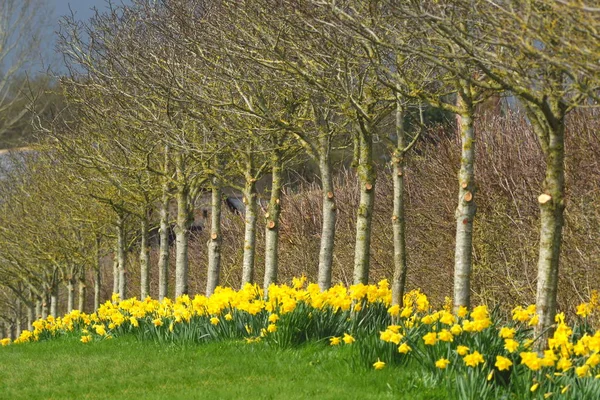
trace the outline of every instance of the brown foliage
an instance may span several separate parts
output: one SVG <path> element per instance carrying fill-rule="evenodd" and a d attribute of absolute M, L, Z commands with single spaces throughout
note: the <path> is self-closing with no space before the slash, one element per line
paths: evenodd
<path fill-rule="evenodd" d="M 474 197 L 477 205 L 474 233 L 474 264 L 472 288 L 475 303 L 499 304 L 505 307 L 535 302 L 539 211 L 537 202 L 543 177 L 544 165 L 537 139 L 523 115 L 511 113 L 503 117 L 483 117 L 477 121 L 476 170 L 477 190 Z M 458 191 L 456 175 L 459 163 L 459 138 L 438 128 L 428 135 L 441 139 L 421 143 L 410 153 L 405 175 L 407 192 L 408 288 L 420 288 L 439 305 L 452 291 L 454 252 L 454 214 Z M 598 110 L 584 110 L 570 115 L 567 126 L 567 207 L 561 263 L 559 305 L 563 311 L 587 297 L 600 281 L 600 201 L 600 123 Z M 311 281 L 316 281 L 321 220 L 321 192 L 318 183 L 305 181 L 293 189 L 286 188 L 282 202 L 279 282 L 286 282 L 295 276 L 306 274 Z M 338 212 L 333 277 L 333 283 L 351 284 L 354 252 L 355 219 L 358 200 L 357 178 L 353 171 L 343 168 L 334 177 Z M 390 279 L 393 271 L 392 229 L 391 224 L 393 194 L 391 167 L 380 165 L 375 189 L 377 194 L 373 224 L 370 280 Z M 241 275 L 243 218 L 224 210 L 222 284 L 238 287 Z M 195 237 L 190 247 L 190 292 L 204 292 L 205 279 L 207 230 Z M 259 219 L 255 279 L 261 283 L 264 267 L 264 219 Z M 152 293 L 156 292 L 157 272 L 153 270 Z M 130 293 L 137 294 L 137 282 L 133 281 Z"/>

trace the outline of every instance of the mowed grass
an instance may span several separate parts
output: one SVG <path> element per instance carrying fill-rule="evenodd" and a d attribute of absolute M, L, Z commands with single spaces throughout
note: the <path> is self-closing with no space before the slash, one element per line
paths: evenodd
<path fill-rule="evenodd" d="M 131 336 L 85 344 L 79 342 L 77 337 L 71 336 L 49 341 L 0 348 L 0 399 L 388 399 L 447 399 L 445 388 L 436 388 L 421 370 L 409 368 L 386 368 L 378 371 L 353 364 L 350 349 L 313 344 L 290 350 L 278 350 L 261 343 L 221 342 L 186 347 L 140 342 Z"/>

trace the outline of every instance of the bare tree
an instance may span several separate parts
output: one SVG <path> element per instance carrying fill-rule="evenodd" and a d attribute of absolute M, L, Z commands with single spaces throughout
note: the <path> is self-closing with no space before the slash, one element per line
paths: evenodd
<path fill-rule="evenodd" d="M 23 98 L 31 94 L 35 97 L 34 93 L 29 93 L 28 80 L 21 77 L 39 55 L 41 41 L 43 36 L 42 32 L 45 27 L 46 15 L 44 2 L 40 0 L 1 0 L 0 5 L 0 137 L 8 131 L 23 118 L 27 115 L 28 107 L 14 109 L 14 105 L 21 102 Z"/>
<path fill-rule="evenodd" d="M 579 19 L 581 7 L 558 7 L 559 3 L 552 0 L 530 1 L 491 1 L 483 0 L 467 3 L 460 1 L 447 2 L 443 5 L 430 5 L 425 12 L 421 13 L 422 21 L 427 24 L 441 37 L 447 38 L 461 48 L 465 61 L 473 65 L 484 74 L 479 77 L 465 74 L 461 77 L 477 87 L 510 92 L 520 99 L 543 152 L 546 169 L 538 201 L 540 210 L 540 238 L 536 304 L 539 321 L 535 331 L 541 338 L 545 338 L 553 324 L 556 311 L 559 263 L 564 221 L 565 198 L 565 127 L 567 114 L 577 107 L 588 104 L 590 94 L 598 90 L 597 76 L 582 80 L 578 70 L 584 75 L 585 69 L 573 67 L 570 38 L 580 37 L 582 32 L 591 26 L 589 21 Z M 457 14 L 464 17 L 463 22 L 457 23 Z M 546 341 L 539 340 L 542 348 Z"/>
<path fill-rule="evenodd" d="M 265 1 L 237 3 L 244 31 L 248 35 L 257 35 L 259 46 L 254 46 L 248 57 L 252 57 L 254 50 L 260 54 L 259 63 L 293 79 L 295 86 L 302 87 L 308 99 L 307 116 L 313 121 L 303 126 L 286 126 L 287 130 L 308 150 L 308 154 L 318 161 L 323 187 L 323 219 L 319 265 L 319 284 L 323 290 L 330 286 L 334 236 L 332 228 L 336 220 L 334 194 L 330 179 L 330 155 L 333 135 L 341 125 L 346 132 L 350 132 L 356 144 L 356 164 L 359 178 L 360 204 L 357 210 L 354 281 L 363 283 L 368 280 L 371 228 L 374 201 L 376 176 L 373 155 L 373 138 L 382 119 L 392 111 L 394 103 L 389 90 L 378 84 L 373 68 L 362 58 L 354 55 L 361 51 L 360 44 L 339 33 L 338 27 L 332 24 L 332 15 L 323 8 L 316 8 L 311 4 L 298 4 L 294 2 Z"/>

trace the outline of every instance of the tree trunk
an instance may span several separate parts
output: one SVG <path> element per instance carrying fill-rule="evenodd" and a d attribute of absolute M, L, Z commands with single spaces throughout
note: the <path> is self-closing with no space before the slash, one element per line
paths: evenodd
<path fill-rule="evenodd" d="M 100 265 L 99 265 L 95 268 L 94 273 L 95 273 L 94 292 L 94 311 L 97 311 L 100 305 L 101 301 L 100 297 L 101 291 L 101 285 L 102 283 L 101 278 L 101 274 Z"/>
<path fill-rule="evenodd" d="M 21 333 L 22 329 L 22 304 L 21 300 L 17 297 L 15 304 L 15 323 L 16 337 L 19 337 Z"/>
<path fill-rule="evenodd" d="M 458 108 L 462 110 L 458 117 L 461 141 L 461 159 L 459 175 L 459 188 L 458 205 L 455 213 L 456 223 L 455 261 L 454 280 L 454 309 L 458 310 L 460 306 L 470 307 L 470 285 L 472 266 L 472 241 L 473 223 L 476 211 L 475 198 L 474 162 L 475 152 L 475 133 L 473 123 L 473 107 L 469 99 L 465 99 L 460 94 L 457 101 Z"/>
<path fill-rule="evenodd" d="M 28 301 L 29 299 L 27 306 L 27 329 L 31 331 L 33 329 L 32 324 L 36 319 L 36 308 L 37 304 L 36 297 L 33 293 L 31 287 L 28 291 Z"/>
<path fill-rule="evenodd" d="M 51 286 L 49 286 L 45 289 L 44 293 L 43 298 L 41 302 L 41 310 L 40 314 L 42 319 L 46 319 L 48 316 L 48 312 L 50 304 L 50 296 Z"/>
<path fill-rule="evenodd" d="M 150 270 L 149 266 L 150 258 L 149 235 L 148 228 L 148 212 L 145 206 L 144 208 L 142 218 L 140 225 L 140 231 L 141 239 L 139 260 L 140 258 L 140 299 L 142 300 L 150 295 Z"/>
<path fill-rule="evenodd" d="M 168 278 L 169 256 L 169 252 L 170 248 L 169 243 L 169 214 L 168 210 L 169 204 L 169 189 L 168 182 L 166 182 L 163 187 L 160 209 L 160 226 L 159 231 L 160 241 L 158 266 L 159 272 L 159 300 L 161 300 L 168 296 Z"/>
<path fill-rule="evenodd" d="M 212 295 L 215 289 L 219 284 L 221 261 L 221 246 L 222 242 L 221 227 L 221 208 L 222 204 L 221 197 L 221 184 L 219 178 L 214 178 L 213 181 L 212 195 L 211 212 L 211 230 L 209 240 L 207 244 L 208 248 L 208 262 L 207 281 L 206 296 Z"/>
<path fill-rule="evenodd" d="M 3 337 L 10 338 L 12 342 L 13 341 L 15 340 L 10 324 L 6 321 L 3 321 L 2 323 Z"/>
<path fill-rule="evenodd" d="M 376 174 L 373 164 L 372 157 L 372 127 L 366 125 L 362 120 L 358 131 L 359 139 L 358 181 L 360 188 L 360 200 L 357 212 L 354 266 L 354 284 L 362 283 L 367 285 L 369 276 L 370 256 L 371 224 L 374 206 Z"/>
<path fill-rule="evenodd" d="M 112 293 L 119 293 L 119 271 L 118 250 L 118 246 L 115 246 L 115 251 L 113 263 L 113 289 Z"/>
<path fill-rule="evenodd" d="M 42 308 L 43 300 L 42 300 L 38 298 L 35 302 L 35 319 L 45 318 L 44 316 L 43 318 Z"/>
<path fill-rule="evenodd" d="M 85 302 L 86 298 L 87 286 L 85 282 L 85 270 L 82 270 L 79 275 L 78 284 L 78 310 L 82 312 L 86 311 L 85 310 Z"/>
<path fill-rule="evenodd" d="M 405 289 L 407 270 L 406 239 L 405 232 L 404 183 L 404 173 L 406 141 L 406 137 L 404 129 L 404 110 L 398 101 L 396 113 L 396 127 L 397 145 L 393 157 L 393 184 L 394 190 L 392 224 L 393 230 L 394 254 L 394 273 L 392 283 L 392 304 L 402 306 Z"/>
<path fill-rule="evenodd" d="M 70 313 L 74 308 L 74 292 L 75 278 L 71 276 L 67 278 L 66 287 L 67 285 L 67 313 Z"/>
<path fill-rule="evenodd" d="M 328 138 L 324 138 L 325 143 L 320 146 L 319 159 L 319 168 L 322 185 L 322 219 L 321 236 L 319 256 L 318 279 L 319 288 L 323 292 L 331 287 L 333 257 L 335 238 L 335 228 L 337 216 L 336 204 L 334 191 Z"/>
<path fill-rule="evenodd" d="M 54 317 L 55 319 L 58 315 L 58 302 L 59 290 L 58 279 L 54 278 L 52 283 L 50 297 L 50 315 Z"/>
<path fill-rule="evenodd" d="M 244 193 L 245 211 L 245 232 L 243 256 L 242 287 L 247 283 L 254 283 L 254 270 L 256 246 L 257 203 L 257 197 L 254 177 L 247 174 Z"/>
<path fill-rule="evenodd" d="M 33 323 L 35 319 L 35 304 L 32 302 L 27 308 L 27 329 L 31 331 L 33 330 L 32 322 Z"/>
<path fill-rule="evenodd" d="M 175 296 L 177 297 L 188 293 L 188 269 L 189 265 L 188 258 L 188 246 L 191 222 L 191 218 L 189 194 L 189 190 L 186 185 L 179 188 L 176 195 L 177 205 L 177 217 L 175 230 L 176 238 L 176 279 Z"/>
<path fill-rule="evenodd" d="M 536 336 L 540 337 L 539 347 L 544 349 L 547 343 L 546 339 L 553 324 L 556 312 L 559 261 L 562 239 L 562 230 L 564 223 L 565 194 L 564 143 L 564 113 L 559 109 L 555 114 L 559 115 L 550 127 L 546 129 L 547 135 L 546 139 L 539 138 L 547 142 L 545 153 L 546 168 L 545 177 L 542 188 L 543 192 L 538 198 L 540 209 L 540 239 L 538 265 L 538 280 L 537 285 L 536 308 L 539 320 L 536 330 Z"/>
<path fill-rule="evenodd" d="M 117 229 L 117 249 L 118 271 L 118 279 L 119 283 L 118 292 L 121 300 L 126 299 L 127 293 L 127 285 L 126 278 L 127 280 L 126 261 L 126 254 L 125 245 L 126 241 L 125 236 L 125 230 L 123 217 L 124 216 L 120 215 L 118 220 Z"/>
<path fill-rule="evenodd" d="M 100 243 L 100 239 L 101 238 L 97 237 L 96 244 L 96 253 L 94 271 L 94 306 L 93 310 L 97 311 L 100 305 L 101 300 L 100 299 L 100 295 L 102 280 L 101 268 L 102 262 L 101 264 Z"/>
<path fill-rule="evenodd" d="M 272 183 L 270 199 L 266 214 L 265 249 L 265 267 L 264 286 L 265 296 L 269 295 L 267 292 L 270 284 L 277 282 L 278 268 L 279 223 L 279 219 L 281 208 L 282 176 L 282 161 L 279 149 L 274 149 L 271 161 L 272 163 Z"/>

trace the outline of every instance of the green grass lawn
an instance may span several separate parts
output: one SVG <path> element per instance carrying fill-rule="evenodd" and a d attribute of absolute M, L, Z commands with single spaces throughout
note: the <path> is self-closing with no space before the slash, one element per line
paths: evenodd
<path fill-rule="evenodd" d="M 409 368 L 387 368 L 377 371 L 353 365 L 349 349 L 337 348 L 314 344 L 291 350 L 277 350 L 260 343 L 251 345 L 238 342 L 224 342 L 185 347 L 158 345 L 151 342 L 139 342 L 133 338 L 127 337 L 86 344 L 81 344 L 75 336 L 55 340 L 0 348 L 0 398 L 5 399 L 384 399 L 446 399 L 445 389 L 432 387 L 425 375 Z"/>

